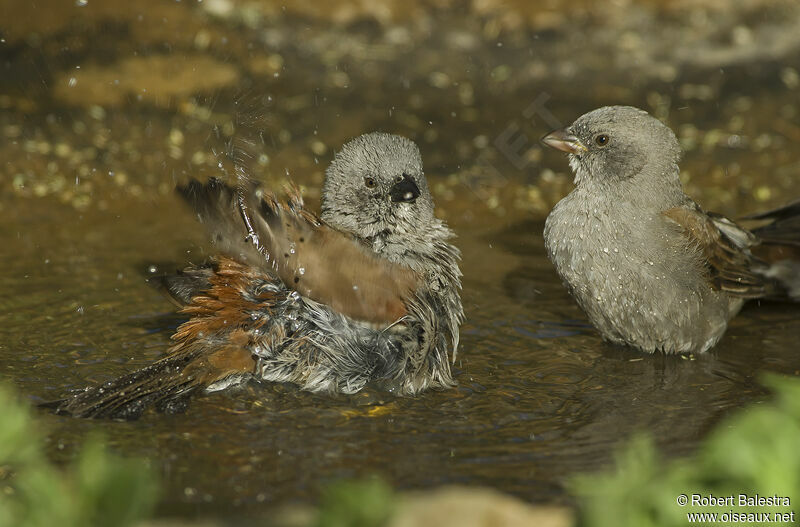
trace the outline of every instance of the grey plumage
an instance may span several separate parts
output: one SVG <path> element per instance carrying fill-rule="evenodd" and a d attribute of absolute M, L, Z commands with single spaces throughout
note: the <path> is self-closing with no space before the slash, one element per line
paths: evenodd
<path fill-rule="evenodd" d="M 577 187 L 554 207 L 546 221 L 544 235 L 547 252 L 568 289 L 607 341 L 630 345 L 646 352 L 662 351 L 668 353 L 703 352 L 716 344 L 746 299 L 790 294 L 790 284 L 777 278 L 777 269 L 788 262 L 772 264 L 755 257 L 752 249 L 764 240 L 721 215 L 707 214 L 683 192 L 679 177 L 680 150 L 676 137 L 669 128 L 637 107 L 604 107 L 581 116 L 571 126 L 543 137 L 543 143 L 567 152 Z"/>
<path fill-rule="evenodd" d="M 448 387 L 454 384 L 450 368 L 449 351 L 454 361 L 458 345 L 458 328 L 463 318 L 460 291 L 459 251 L 449 242 L 454 236 L 444 222 L 434 216 L 433 201 L 424 176 L 419 150 L 413 142 L 403 137 L 382 133 L 371 133 L 356 138 L 343 147 L 327 170 L 322 196 L 322 221 L 337 230 L 351 235 L 381 258 L 410 268 L 422 280 L 407 302 L 408 313 L 403 319 L 388 325 L 365 324 L 349 319 L 321 304 L 304 299 L 302 318 L 308 325 L 307 342 L 298 354 L 317 360 L 300 360 L 302 368 L 292 368 L 296 357 L 265 352 L 260 361 L 261 377 L 271 380 L 290 380 L 311 391 L 329 390 L 350 393 L 358 391 L 370 380 L 379 379 L 385 387 L 406 394 L 414 394 L 430 387 Z M 418 196 L 398 202 L 390 195 L 394 186 L 401 183 L 409 178 L 418 189 Z"/>
<path fill-rule="evenodd" d="M 453 382 L 447 362 L 448 349 L 452 350 L 451 360 L 455 361 L 459 339 L 458 328 L 464 316 L 460 298 L 461 272 L 458 263 L 461 253 L 449 241 L 455 236 L 443 221 L 435 217 L 433 200 L 424 175 L 418 147 L 408 139 L 383 133 L 373 133 L 360 136 L 344 146 L 327 171 L 323 192 L 321 219 L 341 231 L 351 233 L 382 257 L 407 266 L 424 279 L 409 305 L 409 313 L 416 326 L 417 344 L 404 344 L 409 349 L 420 348 L 407 354 L 403 384 L 403 391 L 418 392 L 429 385 L 450 386 Z M 418 186 L 418 197 L 407 203 L 384 199 L 402 178 L 411 179 Z M 376 186 L 368 188 L 364 178 L 373 178 Z M 429 371 L 424 375 L 407 375 L 414 370 Z M 413 342 L 412 334 L 406 334 L 407 342 Z"/>

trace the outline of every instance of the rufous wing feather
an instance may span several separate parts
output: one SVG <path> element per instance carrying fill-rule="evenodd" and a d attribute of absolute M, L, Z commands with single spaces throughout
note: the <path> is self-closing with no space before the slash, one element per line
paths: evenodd
<path fill-rule="evenodd" d="M 239 261 L 265 270 L 275 275 L 289 288 L 314 301 L 327 305 L 336 311 L 354 319 L 377 323 L 391 323 L 406 315 L 406 302 L 417 288 L 419 276 L 408 267 L 380 258 L 351 236 L 331 228 L 304 208 L 298 189 L 291 189 L 287 200 L 282 203 L 270 194 L 258 200 L 254 191 L 234 189 L 214 178 L 203 185 L 195 181 L 178 188 L 179 194 L 187 201 L 210 231 L 213 242 L 221 252 Z"/>
<path fill-rule="evenodd" d="M 749 250 L 749 246 L 758 242 L 752 234 L 729 220 L 720 216 L 712 217 L 698 209 L 687 207 L 675 207 L 661 213 L 667 218 L 677 224 L 689 244 L 698 248 L 706 261 L 709 281 L 714 288 L 740 298 L 761 298 L 767 293 L 767 285 L 763 277 L 754 272 L 753 267 L 756 261 Z"/>
<path fill-rule="evenodd" d="M 333 229 L 302 208 L 302 201 L 296 192 L 284 205 L 268 195 L 263 199 L 253 221 L 255 232 L 276 273 L 285 284 L 302 295 L 355 319 L 378 323 L 393 323 L 406 314 L 406 302 L 417 288 L 419 276 L 409 268 L 380 258 L 349 235 Z"/>

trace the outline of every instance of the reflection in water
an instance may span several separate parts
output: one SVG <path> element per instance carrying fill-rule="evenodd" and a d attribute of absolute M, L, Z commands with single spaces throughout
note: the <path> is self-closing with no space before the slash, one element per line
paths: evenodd
<path fill-rule="evenodd" d="M 711 3 L 645 3 L 631 8 L 639 15 L 595 25 L 592 2 L 572 2 L 588 15 L 577 25 L 551 7 L 511 16 L 492 11 L 430 11 L 422 1 L 359 21 L 321 9 L 315 14 L 238 8 L 237 1 L 210 4 L 88 2 L 76 19 L 62 2 L 46 10 L 13 0 L 0 6 L 0 109 L 0 265 L 0 359 L 5 376 L 38 402 L 150 363 L 168 348 L 171 331 L 181 320 L 162 297 L 145 284 L 140 270 L 153 261 L 179 267 L 208 257 L 203 230 L 171 194 L 176 181 L 219 174 L 211 147 L 219 148 L 230 132 L 233 95 L 243 87 L 265 93 L 263 178 L 276 189 L 287 175 L 315 191 L 333 150 L 350 137 L 375 128 L 405 134 L 419 142 L 439 211 L 456 231 L 463 254 L 465 322 L 456 370 L 459 388 L 399 399 L 373 389 L 354 396 L 328 397 L 299 392 L 292 386 L 261 384 L 197 399 L 183 416 L 149 415 L 133 424 L 45 417 L 54 456 L 66 460 L 89 430 L 102 429 L 119 452 L 149 458 L 162 472 L 165 488 L 163 511 L 258 512 L 277 502 L 312 499 L 322 484 L 335 479 L 378 472 L 403 489 L 451 482 L 493 486 L 536 502 L 568 502 L 564 484 L 569 475 L 607 464 L 614 446 L 638 430 L 650 431 L 669 455 L 687 453 L 720 417 L 763 394 L 756 381 L 761 370 L 800 373 L 798 308 L 785 305 L 751 306 L 733 321 L 721 343 L 708 355 L 693 357 L 644 356 L 604 344 L 559 282 L 543 251 L 540 219 L 571 186 L 563 159 L 530 146 L 550 128 L 543 113 L 525 114 L 533 101 L 543 101 L 551 117 L 570 121 L 587 109 L 608 103 L 635 103 L 668 120 L 687 151 L 683 174 L 690 195 L 709 208 L 735 216 L 800 196 L 800 130 L 797 126 L 797 32 L 786 29 L 800 20 L 796 2 L 770 2 L 762 18 L 748 18 L 730 5 L 720 14 Z M 2 20 L 22 21 L 12 29 Z"/>

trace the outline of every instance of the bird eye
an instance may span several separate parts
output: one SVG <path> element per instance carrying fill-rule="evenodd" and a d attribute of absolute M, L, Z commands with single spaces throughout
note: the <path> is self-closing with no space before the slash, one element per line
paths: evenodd
<path fill-rule="evenodd" d="M 605 146 L 607 145 L 609 141 L 609 137 L 605 134 L 601 134 L 595 137 L 595 143 L 599 146 Z"/>
<path fill-rule="evenodd" d="M 405 176 L 406 175 L 399 175 L 394 179 L 395 183 L 399 183 L 403 181 Z"/>
<path fill-rule="evenodd" d="M 373 188 L 376 186 L 376 182 L 374 178 L 369 176 L 368 176 L 364 178 L 364 183 L 367 188 Z"/>

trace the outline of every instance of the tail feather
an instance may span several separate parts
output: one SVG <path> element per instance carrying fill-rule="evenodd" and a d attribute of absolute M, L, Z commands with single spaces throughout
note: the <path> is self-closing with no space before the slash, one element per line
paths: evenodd
<path fill-rule="evenodd" d="M 783 297 L 800 302 L 800 199 L 790 204 L 780 208 L 747 217 L 746 219 L 768 221 L 768 223 L 752 230 L 757 237 L 762 246 L 754 247 L 753 251 L 766 265 L 757 272 L 779 286 L 779 291 Z"/>
<path fill-rule="evenodd" d="M 800 200 L 799 200 L 783 207 L 762 213 L 746 217 L 745 219 L 754 220 L 769 220 L 769 224 L 756 228 L 752 231 L 760 240 L 763 244 L 770 244 L 794 246 L 800 247 Z"/>
<path fill-rule="evenodd" d="M 778 284 L 781 293 L 784 300 L 788 297 L 788 299 L 796 302 L 800 302 L 800 260 L 780 260 L 767 266 L 761 273 L 766 277 Z"/>
<path fill-rule="evenodd" d="M 210 352 L 206 346 L 194 345 L 191 349 L 172 354 L 146 367 L 106 383 L 88 388 L 70 398 L 42 405 L 54 409 L 56 413 L 82 417 L 119 419 L 130 420 L 138 418 L 150 405 L 162 412 L 173 413 L 182 412 L 187 407 L 189 397 L 197 392 L 218 385 L 228 386 L 246 379 L 255 370 L 255 362 L 247 350 L 236 346 L 221 347 Z"/>

